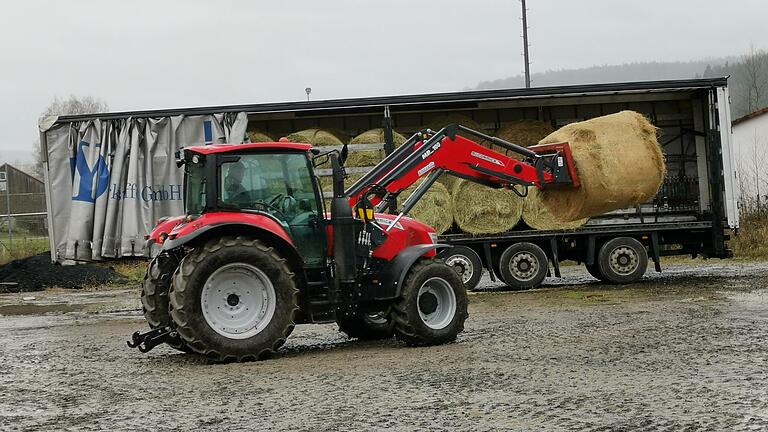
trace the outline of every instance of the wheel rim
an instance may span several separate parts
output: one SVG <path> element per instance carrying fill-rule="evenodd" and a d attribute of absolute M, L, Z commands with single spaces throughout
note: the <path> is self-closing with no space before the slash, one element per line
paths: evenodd
<path fill-rule="evenodd" d="M 424 324 L 433 329 L 438 330 L 445 328 L 451 323 L 456 312 L 457 306 L 456 296 L 451 286 L 446 280 L 437 277 L 433 277 L 424 282 L 419 289 L 417 299 L 419 314 Z"/>
<path fill-rule="evenodd" d="M 470 259 L 463 255 L 453 255 L 446 260 L 446 264 L 451 267 L 461 276 L 462 282 L 466 284 L 470 281 L 474 274 L 474 267 Z"/>
<path fill-rule="evenodd" d="M 614 272 L 620 275 L 628 275 L 634 272 L 637 268 L 639 264 L 639 257 L 637 251 L 630 247 L 624 246 L 620 246 L 613 249 L 609 255 L 609 266 Z"/>
<path fill-rule="evenodd" d="M 252 337 L 259 333 L 271 322 L 276 306 L 276 293 L 273 285 L 264 272 L 254 266 L 244 263 L 232 263 L 219 268 L 209 277 L 204 286 L 201 295 L 201 303 L 204 319 L 211 328 L 219 334 L 230 339 L 244 339 Z"/>
<path fill-rule="evenodd" d="M 519 281 L 529 281 L 534 279 L 539 270 L 539 265 L 538 261 L 534 255 L 526 251 L 521 251 L 513 255 L 510 260 L 508 268 L 511 274 Z"/>

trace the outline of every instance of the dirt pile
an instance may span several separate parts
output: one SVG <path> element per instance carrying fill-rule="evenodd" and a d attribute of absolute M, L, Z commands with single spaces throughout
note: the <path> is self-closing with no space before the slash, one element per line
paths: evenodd
<path fill-rule="evenodd" d="M 15 260 L 1 267 L 0 272 L 0 292 L 40 291 L 46 287 L 59 287 L 73 289 L 80 289 L 84 287 L 109 283 L 122 283 L 129 280 L 110 268 L 92 264 L 65 266 L 51 264 L 50 253 L 46 252 L 41 254 L 26 258 Z"/>

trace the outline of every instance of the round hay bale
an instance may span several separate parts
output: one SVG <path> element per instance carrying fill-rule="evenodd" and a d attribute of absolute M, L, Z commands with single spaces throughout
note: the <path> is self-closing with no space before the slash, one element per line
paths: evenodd
<path fill-rule="evenodd" d="M 542 202 L 555 217 L 564 221 L 572 221 L 636 205 L 652 198 L 658 191 L 663 181 L 665 173 L 664 156 L 657 140 L 657 129 L 641 114 L 630 110 L 567 125 L 542 139 L 541 144 L 569 141 L 581 185 L 578 189 L 549 189 L 542 192 Z"/>
<path fill-rule="evenodd" d="M 462 180 L 461 179 L 452 175 L 448 174 L 444 174 L 439 177 L 437 181 L 446 187 L 448 191 L 452 191 L 458 181 Z"/>
<path fill-rule="evenodd" d="M 321 188 L 323 192 L 333 192 L 333 179 L 330 175 L 328 176 L 323 176 L 319 177 L 320 183 Z M 363 176 L 363 174 L 350 174 L 345 180 L 345 188 L 347 188 L 353 184 Z"/>
<path fill-rule="evenodd" d="M 452 198 L 454 213 L 454 218 L 458 226 L 462 231 L 472 234 L 494 234 L 509 231 L 520 221 L 523 204 L 523 199 L 510 190 L 502 189 L 495 189 L 465 180 L 459 180 L 452 191 Z"/>
<path fill-rule="evenodd" d="M 363 167 L 374 166 L 383 160 L 386 154 L 383 148 L 379 150 L 367 150 L 355 151 L 350 149 L 348 157 L 344 166 L 353 167 Z M 358 135 L 351 140 L 349 144 L 375 144 L 384 143 L 384 130 L 380 128 L 369 130 Z M 405 136 L 393 131 L 393 142 L 396 148 L 402 145 L 406 140 Z"/>
<path fill-rule="evenodd" d="M 451 114 L 442 115 L 434 118 L 426 125 L 431 129 L 437 132 L 444 127 L 450 124 L 458 124 L 479 131 L 483 131 L 479 123 L 473 119 L 465 115 L 456 113 L 449 113 Z"/>
<path fill-rule="evenodd" d="M 534 120 L 520 120 L 506 123 L 505 123 L 497 131 L 495 136 L 511 143 L 520 145 L 524 147 L 528 147 L 536 144 L 542 139 L 554 131 L 554 129 L 550 123 Z M 497 151 L 501 151 L 513 158 L 520 160 L 524 156 L 497 146 L 494 146 Z"/>
<path fill-rule="evenodd" d="M 310 144 L 314 146 L 331 146 L 342 145 L 343 143 L 342 139 L 338 133 L 323 129 L 312 128 L 293 133 L 287 136 L 289 142 Z"/>
<path fill-rule="evenodd" d="M 539 189 L 535 187 L 529 187 L 528 192 L 528 196 L 523 200 L 522 221 L 531 228 L 537 230 L 553 230 L 574 229 L 583 226 L 588 220 L 588 218 L 578 219 L 574 221 L 562 221 L 556 218 L 541 201 L 541 193 Z"/>
<path fill-rule="evenodd" d="M 275 140 L 268 134 L 264 132 L 256 130 L 251 130 L 247 132 L 249 139 L 251 143 L 274 142 Z"/>
<path fill-rule="evenodd" d="M 436 132 L 450 124 L 458 124 L 480 132 L 486 133 L 485 131 L 477 121 L 465 115 L 456 113 L 450 113 L 452 114 L 443 115 L 435 118 L 426 126 Z M 489 148 L 494 148 L 495 146 L 473 135 L 460 133 L 458 134 L 479 144 Z"/>
<path fill-rule="evenodd" d="M 409 213 L 409 216 L 426 224 L 435 228 L 437 233 L 442 233 L 450 229 L 453 224 L 451 195 L 445 185 L 435 182 Z M 398 201 L 399 207 L 408 197 L 416 188 L 417 184 L 401 192 Z"/>

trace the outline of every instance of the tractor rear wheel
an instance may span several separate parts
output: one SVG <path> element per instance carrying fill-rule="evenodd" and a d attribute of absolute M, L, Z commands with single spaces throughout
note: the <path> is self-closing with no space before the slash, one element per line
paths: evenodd
<path fill-rule="evenodd" d="M 275 250 L 258 240 L 244 237 L 224 237 L 212 240 L 187 255 L 182 261 L 174 277 L 170 293 L 171 317 L 184 342 L 195 352 L 206 356 L 216 361 L 245 361 L 266 358 L 283 345 L 295 326 L 295 318 L 298 311 L 297 296 L 298 291 L 294 275 L 287 263 Z"/>
<path fill-rule="evenodd" d="M 409 270 L 402 285 L 399 299 L 395 302 L 392 314 L 395 324 L 396 336 L 411 346 L 426 346 L 443 344 L 455 340 L 458 334 L 464 330 L 464 322 L 468 316 L 467 307 L 468 303 L 466 289 L 459 275 L 441 260 L 422 259 Z"/>
<path fill-rule="evenodd" d="M 345 333 L 348 337 L 363 340 L 378 340 L 391 338 L 394 334 L 394 323 L 390 316 L 383 312 L 377 313 L 362 313 L 346 315 L 337 318 L 337 323 L 341 332 Z"/>
<path fill-rule="evenodd" d="M 176 257 L 167 253 L 163 253 L 153 258 L 149 265 L 142 284 L 141 302 L 144 316 L 151 329 L 172 326 L 169 309 L 169 291 L 173 274 L 179 263 Z M 185 352 L 190 352 L 190 350 L 179 337 L 167 341 L 166 343 L 173 348 Z"/>

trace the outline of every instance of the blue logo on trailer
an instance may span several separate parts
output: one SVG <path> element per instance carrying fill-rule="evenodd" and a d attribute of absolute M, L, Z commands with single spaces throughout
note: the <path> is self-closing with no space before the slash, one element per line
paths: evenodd
<path fill-rule="evenodd" d="M 209 145 L 213 143 L 213 139 L 212 122 L 210 121 L 205 121 L 203 122 L 204 134 L 204 141 L 205 145 Z"/>
<path fill-rule="evenodd" d="M 75 181 L 75 172 L 79 177 L 78 195 L 73 196 L 71 200 L 95 203 L 96 199 L 107 191 L 109 187 L 109 171 L 104 157 L 100 155 L 92 168 L 90 167 L 83 149 L 85 147 L 90 147 L 91 144 L 85 141 L 81 141 L 78 145 L 76 157 L 70 159 L 71 170 L 73 182 Z M 102 144 L 95 144 L 93 148 L 100 148 Z M 94 178 L 96 181 L 94 186 Z"/>

